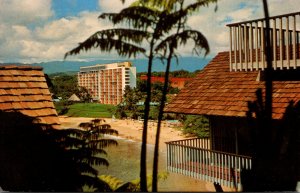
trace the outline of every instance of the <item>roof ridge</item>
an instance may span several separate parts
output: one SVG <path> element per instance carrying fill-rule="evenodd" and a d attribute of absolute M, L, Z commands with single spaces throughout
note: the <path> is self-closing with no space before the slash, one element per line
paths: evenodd
<path fill-rule="evenodd" d="M 43 70 L 43 67 L 39 66 L 23 65 L 8 64 L 10 65 L 3 64 L 5 65 L 1 64 L 0 65 L 0 70 L 4 70 L 9 69 L 9 70 L 13 69 L 28 70 Z"/>

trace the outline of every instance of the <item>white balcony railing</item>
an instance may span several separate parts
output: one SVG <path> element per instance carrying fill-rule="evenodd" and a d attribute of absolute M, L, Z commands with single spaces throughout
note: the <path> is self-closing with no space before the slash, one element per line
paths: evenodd
<path fill-rule="evenodd" d="M 192 177 L 198 179 L 210 182 L 215 182 L 228 187 L 236 188 L 241 191 L 241 170 L 250 170 L 252 167 L 252 161 L 251 157 L 233 154 L 224 152 L 216 151 L 210 149 L 210 144 L 209 139 L 202 139 L 196 138 L 194 139 L 183 140 L 167 142 L 167 170 L 170 172 L 178 173 Z"/>
<path fill-rule="evenodd" d="M 263 19 L 249 21 L 230 24 L 226 25 L 229 27 L 229 33 L 230 51 L 229 55 L 230 63 L 230 71 L 264 70 L 266 68 L 265 45 L 265 34 L 267 31 L 265 27 L 267 22 Z M 281 69 L 285 68 L 287 69 L 300 67 L 300 53 L 299 49 L 300 33 L 300 26 L 299 22 L 300 12 L 270 17 L 270 40 L 272 48 L 272 64 L 274 69 Z"/>

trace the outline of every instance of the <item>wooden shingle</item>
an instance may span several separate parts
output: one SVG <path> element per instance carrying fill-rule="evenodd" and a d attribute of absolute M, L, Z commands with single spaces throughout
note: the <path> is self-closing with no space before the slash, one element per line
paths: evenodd
<path fill-rule="evenodd" d="M 57 113 L 53 104 L 51 96 L 41 67 L 25 66 L 7 65 L 9 66 L 0 66 L 0 110 L 9 112 L 12 111 L 16 111 L 20 112 L 25 115 L 37 118 L 40 123 L 47 124 L 52 126 L 57 129 L 59 125 L 59 120 L 57 116 Z"/>
<path fill-rule="evenodd" d="M 257 89 L 262 89 L 264 97 L 264 91 L 265 85 L 264 81 L 256 81 L 259 74 L 259 71 L 237 71 L 239 72 L 230 71 L 229 66 L 229 52 L 221 52 L 214 58 L 210 62 L 193 80 L 191 80 L 187 86 L 183 88 L 177 96 L 173 98 L 171 102 L 165 107 L 165 112 L 180 113 L 190 114 L 209 115 L 245 117 L 248 110 L 248 101 L 256 101 L 256 93 Z M 273 81 L 273 119 L 281 119 L 289 102 L 292 100 L 297 103 L 300 99 L 300 81 Z"/>

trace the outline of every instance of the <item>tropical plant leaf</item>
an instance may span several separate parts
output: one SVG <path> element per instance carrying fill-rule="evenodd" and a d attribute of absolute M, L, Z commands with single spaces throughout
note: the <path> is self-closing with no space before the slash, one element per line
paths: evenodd
<path fill-rule="evenodd" d="M 100 126 L 93 127 L 92 131 L 93 133 L 102 134 L 117 135 L 118 135 L 118 131 L 114 129 L 111 129 L 111 126 L 108 124 L 104 124 L 102 125 L 98 125 Z"/>
<path fill-rule="evenodd" d="M 164 40 L 159 43 L 161 44 L 158 44 L 155 50 L 157 52 L 162 52 L 165 57 L 171 45 L 174 48 L 172 49 L 177 49 L 180 45 L 184 45 L 189 41 L 187 40 L 191 40 L 194 42 L 194 46 L 193 50 L 198 56 L 203 48 L 205 50 L 205 54 L 206 56 L 209 52 L 209 45 L 207 40 L 204 35 L 200 32 L 195 30 L 186 30 L 182 32 L 177 34 L 174 34 L 168 37 Z"/>
<path fill-rule="evenodd" d="M 89 145 L 96 145 L 98 149 L 99 147 L 100 149 L 115 145 L 115 146 L 118 145 L 117 141 L 116 141 L 113 139 L 99 139 L 97 140 L 91 140 L 89 143 Z"/>
<path fill-rule="evenodd" d="M 96 191 L 99 192 L 110 192 L 112 191 L 108 184 L 103 181 L 97 177 L 94 177 L 86 175 L 82 175 L 81 178 L 82 183 L 83 181 L 82 186 L 87 185 L 85 186 L 96 188 Z"/>
<path fill-rule="evenodd" d="M 81 173 L 86 173 L 91 174 L 95 176 L 99 175 L 98 174 L 98 171 L 92 167 L 88 164 L 86 163 L 82 163 L 82 162 L 78 164 L 77 163 L 78 168 Z"/>
<path fill-rule="evenodd" d="M 160 12 L 158 11 L 152 10 L 151 8 L 139 6 L 132 6 L 122 10 L 118 13 L 105 13 L 100 15 L 99 18 L 103 19 L 107 19 L 114 23 L 115 24 L 126 23 L 136 29 L 146 29 L 149 27 L 153 27 L 155 24 L 158 16 Z"/>
<path fill-rule="evenodd" d="M 189 14 L 194 13 L 194 12 L 199 10 L 200 7 L 207 6 L 212 3 L 217 3 L 218 0 L 197 0 L 197 2 L 195 3 L 193 3 L 189 5 L 185 8 L 184 7 L 183 12 L 185 12 L 185 14 Z"/>
<path fill-rule="evenodd" d="M 85 130 L 92 127 L 93 125 L 93 123 L 89 122 L 83 122 L 78 125 L 80 128 L 86 129 Z"/>
<path fill-rule="evenodd" d="M 112 50 L 116 50 L 119 55 L 122 56 L 133 57 L 131 56 L 136 57 L 137 54 L 142 54 L 146 52 L 147 51 L 143 48 L 131 43 L 125 41 L 128 40 L 134 41 L 138 42 L 140 40 L 139 36 L 135 36 L 131 34 L 138 34 L 137 30 L 131 31 L 133 30 L 127 30 L 121 37 L 121 35 L 114 39 L 110 36 L 113 30 L 102 30 L 104 31 L 99 31 L 94 34 L 88 38 L 88 39 L 81 43 L 75 48 L 65 54 L 65 58 L 70 55 L 74 55 L 78 54 L 82 51 L 88 51 L 95 48 L 99 48 L 101 51 L 105 52 L 109 52 Z M 117 30 L 114 32 L 117 33 Z M 132 37 L 132 39 L 129 38 Z"/>
<path fill-rule="evenodd" d="M 67 136 L 64 138 L 59 139 L 61 140 L 57 140 L 58 143 L 66 149 L 70 149 L 83 147 L 85 143 L 85 140 L 78 138 Z"/>
<path fill-rule="evenodd" d="M 100 165 L 109 166 L 109 163 L 106 159 L 98 157 L 92 156 L 87 158 L 83 161 L 85 162 L 92 165 L 96 165 L 98 166 Z"/>
<path fill-rule="evenodd" d="M 114 191 L 120 187 L 124 182 L 118 178 L 110 175 L 101 175 L 97 177 L 109 185 L 112 190 Z"/>

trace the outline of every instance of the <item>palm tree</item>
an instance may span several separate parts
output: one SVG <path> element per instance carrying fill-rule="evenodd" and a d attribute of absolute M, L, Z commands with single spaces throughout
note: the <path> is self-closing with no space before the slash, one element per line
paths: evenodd
<path fill-rule="evenodd" d="M 161 123 L 163 116 L 163 110 L 165 105 L 169 79 L 169 74 L 171 63 L 172 58 L 175 57 L 177 58 L 175 51 L 180 45 L 185 45 L 189 39 L 194 42 L 194 49 L 195 53 L 199 55 L 201 50 L 204 49 L 205 51 L 205 55 L 207 55 L 209 51 L 209 46 L 207 41 L 205 37 L 200 32 L 195 30 L 187 29 L 185 22 L 189 14 L 196 11 L 200 6 L 206 6 L 210 3 L 217 2 L 217 0 L 199 0 L 189 5 L 184 7 L 184 0 L 176 0 L 178 1 L 170 0 L 169 1 L 165 0 L 163 4 L 164 8 L 168 13 L 170 15 L 179 15 L 176 18 L 176 32 L 168 36 L 157 46 L 155 52 L 162 53 L 162 57 L 167 60 L 165 75 L 165 79 L 162 96 L 159 109 L 157 129 L 155 145 L 153 165 L 153 178 L 152 191 L 157 191 L 157 184 L 158 162 L 159 143 L 160 135 Z M 159 6 L 160 4 L 155 0 L 151 0 L 148 2 L 154 6 Z"/>
<path fill-rule="evenodd" d="M 85 186 L 96 188 L 97 191 L 109 191 L 111 190 L 107 184 L 98 178 L 98 171 L 92 167 L 95 165 L 98 166 L 100 165 L 109 166 L 108 161 L 100 155 L 107 155 L 106 151 L 103 148 L 113 145 L 117 145 L 116 141 L 112 139 L 108 139 L 104 138 L 104 134 L 109 134 L 111 135 L 118 134 L 117 130 L 112 129 L 110 125 L 104 123 L 104 120 L 100 119 L 95 119 L 90 122 L 79 125 L 83 129 L 75 129 L 55 130 L 53 129 L 45 131 L 54 138 L 57 143 L 65 150 L 65 154 L 72 159 L 79 173 L 81 173 L 79 181 L 81 187 Z"/>

